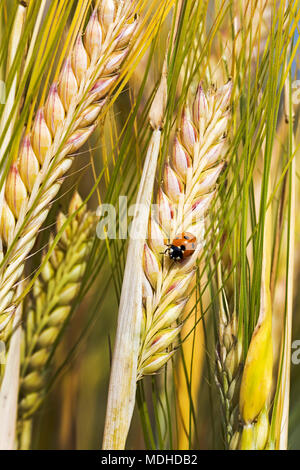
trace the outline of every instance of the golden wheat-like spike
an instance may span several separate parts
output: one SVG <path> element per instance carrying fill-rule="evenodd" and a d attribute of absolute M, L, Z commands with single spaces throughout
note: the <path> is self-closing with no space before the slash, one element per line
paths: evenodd
<path fill-rule="evenodd" d="M 21 362 L 19 409 L 19 417 L 21 421 L 32 416 L 39 406 L 43 399 L 43 394 L 51 366 L 49 359 L 54 350 L 55 342 L 70 314 L 72 303 L 78 293 L 81 281 L 85 271 L 86 264 L 92 245 L 96 222 L 96 214 L 87 211 L 84 206 L 64 230 L 58 244 L 51 254 L 33 288 L 33 298 L 25 321 L 23 333 L 23 358 Z M 69 217 L 83 204 L 80 197 L 76 192 L 69 205 Z M 66 220 L 66 216 L 61 212 L 57 218 L 57 230 L 61 229 Z"/>
<path fill-rule="evenodd" d="M 270 425 L 268 416 L 270 405 L 272 385 L 273 361 L 272 328 L 272 305 L 270 291 L 268 286 L 269 278 L 262 282 L 261 295 L 260 315 L 252 336 L 247 355 L 242 375 L 239 400 L 240 417 L 242 425 L 241 435 L 239 443 L 239 449 L 244 450 L 261 450 L 265 449 L 268 439 Z"/>
<path fill-rule="evenodd" d="M 119 75 L 119 67 L 129 53 L 129 43 L 136 26 L 136 19 L 132 14 L 132 1 L 119 3 L 102 1 L 99 7 L 91 16 L 83 39 L 79 36 L 71 52 L 63 65 L 58 82 L 53 83 L 44 106 L 38 109 L 31 129 L 22 140 L 18 159 L 13 164 L 9 172 L 5 187 L 5 196 L 1 212 L 0 225 L 0 234 L 4 244 L 9 251 L 1 268 L 0 275 L 0 334 L 5 339 L 5 329 L 16 307 L 15 286 L 22 274 L 26 257 L 33 247 L 37 233 L 47 216 L 50 205 L 60 188 L 63 176 L 69 169 L 74 158 L 73 154 L 83 145 L 95 128 L 98 117 L 107 99 L 108 95 Z"/>
<path fill-rule="evenodd" d="M 138 379 L 147 374 L 153 374 L 168 361 L 174 351 L 174 347 L 170 347 L 176 339 L 180 331 L 179 319 L 187 300 L 191 283 L 194 278 L 196 262 L 204 243 L 204 218 L 216 192 L 215 187 L 223 166 L 222 157 L 225 151 L 227 130 L 230 118 L 229 106 L 232 85 L 229 81 L 224 87 L 217 91 L 211 89 L 206 94 L 200 85 L 192 105 L 184 108 L 179 129 L 174 140 L 172 156 L 165 164 L 163 183 L 158 191 L 157 202 L 157 210 L 152 212 L 149 224 L 148 242 L 144 245 L 143 306 L 144 317 L 138 367 Z M 166 250 L 165 240 L 172 240 L 176 233 L 190 232 L 197 237 L 197 244 L 194 254 L 182 262 L 176 263 L 161 254 Z"/>
<path fill-rule="evenodd" d="M 230 315 L 228 309 L 225 292 L 222 292 L 219 309 L 218 336 L 218 341 L 216 349 L 216 356 L 215 379 L 220 395 L 221 405 L 223 414 L 224 428 L 224 436 L 227 448 L 235 449 L 236 445 L 237 432 L 239 428 L 239 416 L 238 411 L 239 390 L 241 378 L 242 366 L 242 344 L 238 337 L 238 330 L 237 317 L 235 313 Z"/>

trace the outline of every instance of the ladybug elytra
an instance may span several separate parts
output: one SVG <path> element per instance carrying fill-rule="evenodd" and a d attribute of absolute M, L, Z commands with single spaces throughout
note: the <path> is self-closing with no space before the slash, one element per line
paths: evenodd
<path fill-rule="evenodd" d="M 171 260 L 181 261 L 190 256 L 195 252 L 196 246 L 197 240 L 196 242 L 196 237 L 192 234 L 188 232 L 184 232 L 180 234 L 177 234 L 172 243 L 167 245 L 168 247 L 164 253 L 168 253 Z"/>

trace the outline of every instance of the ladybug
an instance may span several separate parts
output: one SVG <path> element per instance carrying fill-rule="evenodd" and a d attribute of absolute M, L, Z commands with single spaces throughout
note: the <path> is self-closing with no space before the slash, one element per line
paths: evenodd
<path fill-rule="evenodd" d="M 192 234 L 188 232 L 184 232 L 178 235 L 173 239 L 172 243 L 167 245 L 168 247 L 164 253 L 164 254 L 168 253 L 171 260 L 182 261 L 186 258 L 190 257 L 195 251 L 197 242 L 196 237 Z"/>

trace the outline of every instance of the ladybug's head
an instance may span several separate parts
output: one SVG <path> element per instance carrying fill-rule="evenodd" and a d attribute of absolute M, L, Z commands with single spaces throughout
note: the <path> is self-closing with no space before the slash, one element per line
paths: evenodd
<path fill-rule="evenodd" d="M 183 253 L 185 249 L 185 247 L 183 246 L 179 246 L 171 245 L 169 248 L 169 255 L 170 259 L 177 261 L 179 261 L 183 259 Z"/>

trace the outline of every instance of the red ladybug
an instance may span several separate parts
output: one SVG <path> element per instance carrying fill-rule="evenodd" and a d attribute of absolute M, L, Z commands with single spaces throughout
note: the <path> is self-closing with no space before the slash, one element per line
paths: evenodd
<path fill-rule="evenodd" d="M 168 247 L 164 253 L 168 252 L 170 259 L 177 261 L 181 261 L 190 256 L 195 252 L 197 242 L 196 237 L 192 234 L 188 232 L 184 232 L 180 234 L 177 234 L 172 243 L 167 245 Z"/>

